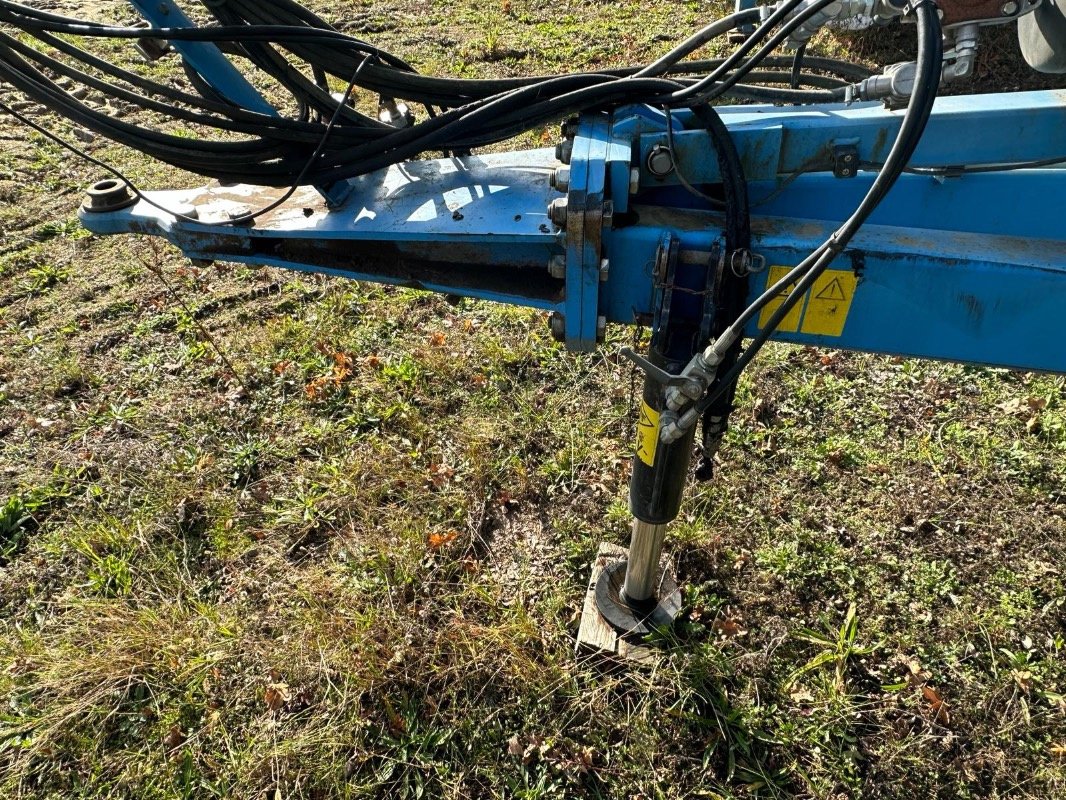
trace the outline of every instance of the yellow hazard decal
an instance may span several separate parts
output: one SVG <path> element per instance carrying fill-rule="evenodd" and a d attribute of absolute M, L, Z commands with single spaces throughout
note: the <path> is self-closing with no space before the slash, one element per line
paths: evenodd
<path fill-rule="evenodd" d="M 777 329 L 783 332 L 793 332 L 838 337 L 842 334 L 857 284 L 857 279 L 851 271 L 841 270 L 828 270 L 818 277 L 803 299 L 793 307 Z M 795 284 L 789 284 L 763 308 L 760 314 L 759 327 L 765 327 L 771 316 L 779 308 Z M 790 271 L 791 267 L 773 266 L 768 269 L 768 286 L 773 285 Z"/>
<path fill-rule="evenodd" d="M 636 454 L 640 460 L 649 466 L 653 466 L 658 436 L 659 412 L 651 408 L 643 399 L 641 403 L 637 431 Z"/>
<path fill-rule="evenodd" d="M 759 320 L 759 328 L 765 327 L 771 316 L 777 311 L 796 283 L 793 282 L 782 288 L 780 292 L 763 307 Z M 781 332 L 794 332 L 798 330 L 804 303 L 798 302 L 789 312 L 778 327 Z M 785 276 L 792 268 L 784 266 L 771 266 L 769 269 L 767 287 L 771 286 Z"/>

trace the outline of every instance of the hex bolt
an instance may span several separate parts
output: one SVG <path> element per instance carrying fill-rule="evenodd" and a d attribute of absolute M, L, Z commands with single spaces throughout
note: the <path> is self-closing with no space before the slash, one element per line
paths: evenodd
<path fill-rule="evenodd" d="M 565 318 L 563 314 L 559 312 L 552 312 L 549 316 L 549 328 L 552 336 L 557 342 L 565 342 Z"/>
<path fill-rule="evenodd" d="M 563 166 L 554 169 L 550 175 L 549 181 L 551 186 L 560 192 L 565 193 L 569 191 L 570 175 L 571 172 L 569 167 Z"/>
<path fill-rule="evenodd" d="M 596 340 L 600 343 L 604 342 L 606 337 L 606 326 L 607 322 L 606 317 L 601 315 L 597 317 L 596 334 Z"/>
<path fill-rule="evenodd" d="M 674 161 L 672 152 L 669 148 L 661 144 L 656 144 L 649 153 L 646 160 L 646 165 L 649 172 L 657 178 L 663 179 L 674 170 Z"/>
<path fill-rule="evenodd" d="M 638 193 L 640 188 L 640 179 L 641 175 L 639 167 L 632 167 L 630 171 L 629 194 L 633 195 Z"/>
<path fill-rule="evenodd" d="M 569 164 L 571 160 L 573 145 L 573 139 L 567 139 L 557 143 L 555 150 L 555 155 L 556 159 L 564 164 Z"/>
<path fill-rule="evenodd" d="M 601 222 L 604 227 L 609 227 L 613 226 L 614 205 L 613 201 L 607 200 L 603 202 L 602 211 L 602 217 Z"/>
<path fill-rule="evenodd" d="M 1001 12 L 1003 16 L 1013 16 L 1019 11 L 1019 4 L 1014 0 L 1009 0 L 1001 5 Z"/>
<path fill-rule="evenodd" d="M 555 254 L 550 257 L 548 264 L 548 270 L 550 277 L 558 279 L 565 279 L 566 275 L 566 258 L 565 254 Z"/>
<path fill-rule="evenodd" d="M 565 229 L 567 221 L 567 215 L 568 203 L 565 197 L 553 199 L 549 204 L 547 211 L 549 219 L 557 226 Z"/>

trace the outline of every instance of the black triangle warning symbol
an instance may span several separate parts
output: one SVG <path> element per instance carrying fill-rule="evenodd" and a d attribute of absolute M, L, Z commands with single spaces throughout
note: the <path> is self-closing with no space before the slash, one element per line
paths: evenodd
<path fill-rule="evenodd" d="M 821 300 L 845 300 L 846 296 L 838 278 L 834 278 L 831 282 L 818 293 L 815 298 Z"/>

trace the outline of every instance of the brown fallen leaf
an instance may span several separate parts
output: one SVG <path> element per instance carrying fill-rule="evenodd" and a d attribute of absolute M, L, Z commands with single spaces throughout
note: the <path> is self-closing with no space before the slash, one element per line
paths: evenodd
<path fill-rule="evenodd" d="M 163 744 L 168 750 L 172 750 L 182 745 L 187 740 L 180 726 L 176 724 L 171 726 L 168 732 L 163 739 Z"/>
<path fill-rule="evenodd" d="M 507 750 L 508 754 L 514 756 L 521 756 L 525 749 L 522 743 L 520 742 L 517 733 L 509 738 Z"/>
<path fill-rule="evenodd" d="M 726 617 L 716 619 L 712 624 L 712 628 L 714 632 L 724 637 L 733 637 L 741 633 L 741 629 L 740 624 L 736 620 Z"/>
<path fill-rule="evenodd" d="M 435 532 L 430 534 L 428 538 L 428 548 L 432 551 L 438 551 L 455 540 L 459 533 L 453 529 L 442 533 Z"/>
<path fill-rule="evenodd" d="M 947 704 L 935 688 L 927 685 L 922 686 L 922 692 L 924 699 L 928 702 L 936 720 L 943 724 L 947 724 L 950 720 Z"/>
<path fill-rule="evenodd" d="M 264 693 L 264 702 L 271 711 L 279 711 L 291 697 L 289 686 L 283 682 L 269 683 Z"/>
<path fill-rule="evenodd" d="M 1066 745 L 1060 744 L 1051 744 L 1048 748 L 1050 753 L 1055 756 L 1061 758 L 1066 757 Z"/>

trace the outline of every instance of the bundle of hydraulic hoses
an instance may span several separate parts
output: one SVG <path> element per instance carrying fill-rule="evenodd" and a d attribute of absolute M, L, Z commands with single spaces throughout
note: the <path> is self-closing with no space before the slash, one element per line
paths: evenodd
<path fill-rule="evenodd" d="M 459 153 L 503 140 L 573 114 L 641 102 L 662 108 L 693 107 L 723 97 L 798 104 L 841 100 L 845 86 L 871 74 L 863 67 L 833 59 L 774 54 L 791 32 L 832 0 L 785 0 L 761 23 L 759 9 L 735 13 L 709 24 L 649 66 L 534 77 L 469 80 L 420 75 L 401 58 L 338 30 L 292 0 L 237 0 L 204 4 L 216 19 L 209 25 L 178 28 L 120 27 L 60 16 L 6 0 L 0 0 L 0 80 L 82 127 L 182 169 L 221 180 L 281 186 L 299 184 L 325 185 L 430 152 Z M 239 107 L 213 89 L 211 79 L 181 62 L 180 81 L 155 81 L 95 54 L 85 40 L 127 40 L 131 45 L 144 38 L 181 42 L 211 42 L 257 78 L 269 81 L 292 113 L 265 114 Z M 346 84 L 345 97 L 363 91 L 388 104 L 404 103 L 416 113 L 400 126 L 359 111 L 336 90 Z M 728 58 L 693 60 L 687 58 L 709 43 L 746 25 L 756 27 Z M 79 98 L 87 93 L 96 98 L 134 106 L 150 113 L 119 118 Z M 155 114 L 177 122 L 194 135 L 172 133 L 140 121 Z"/>

